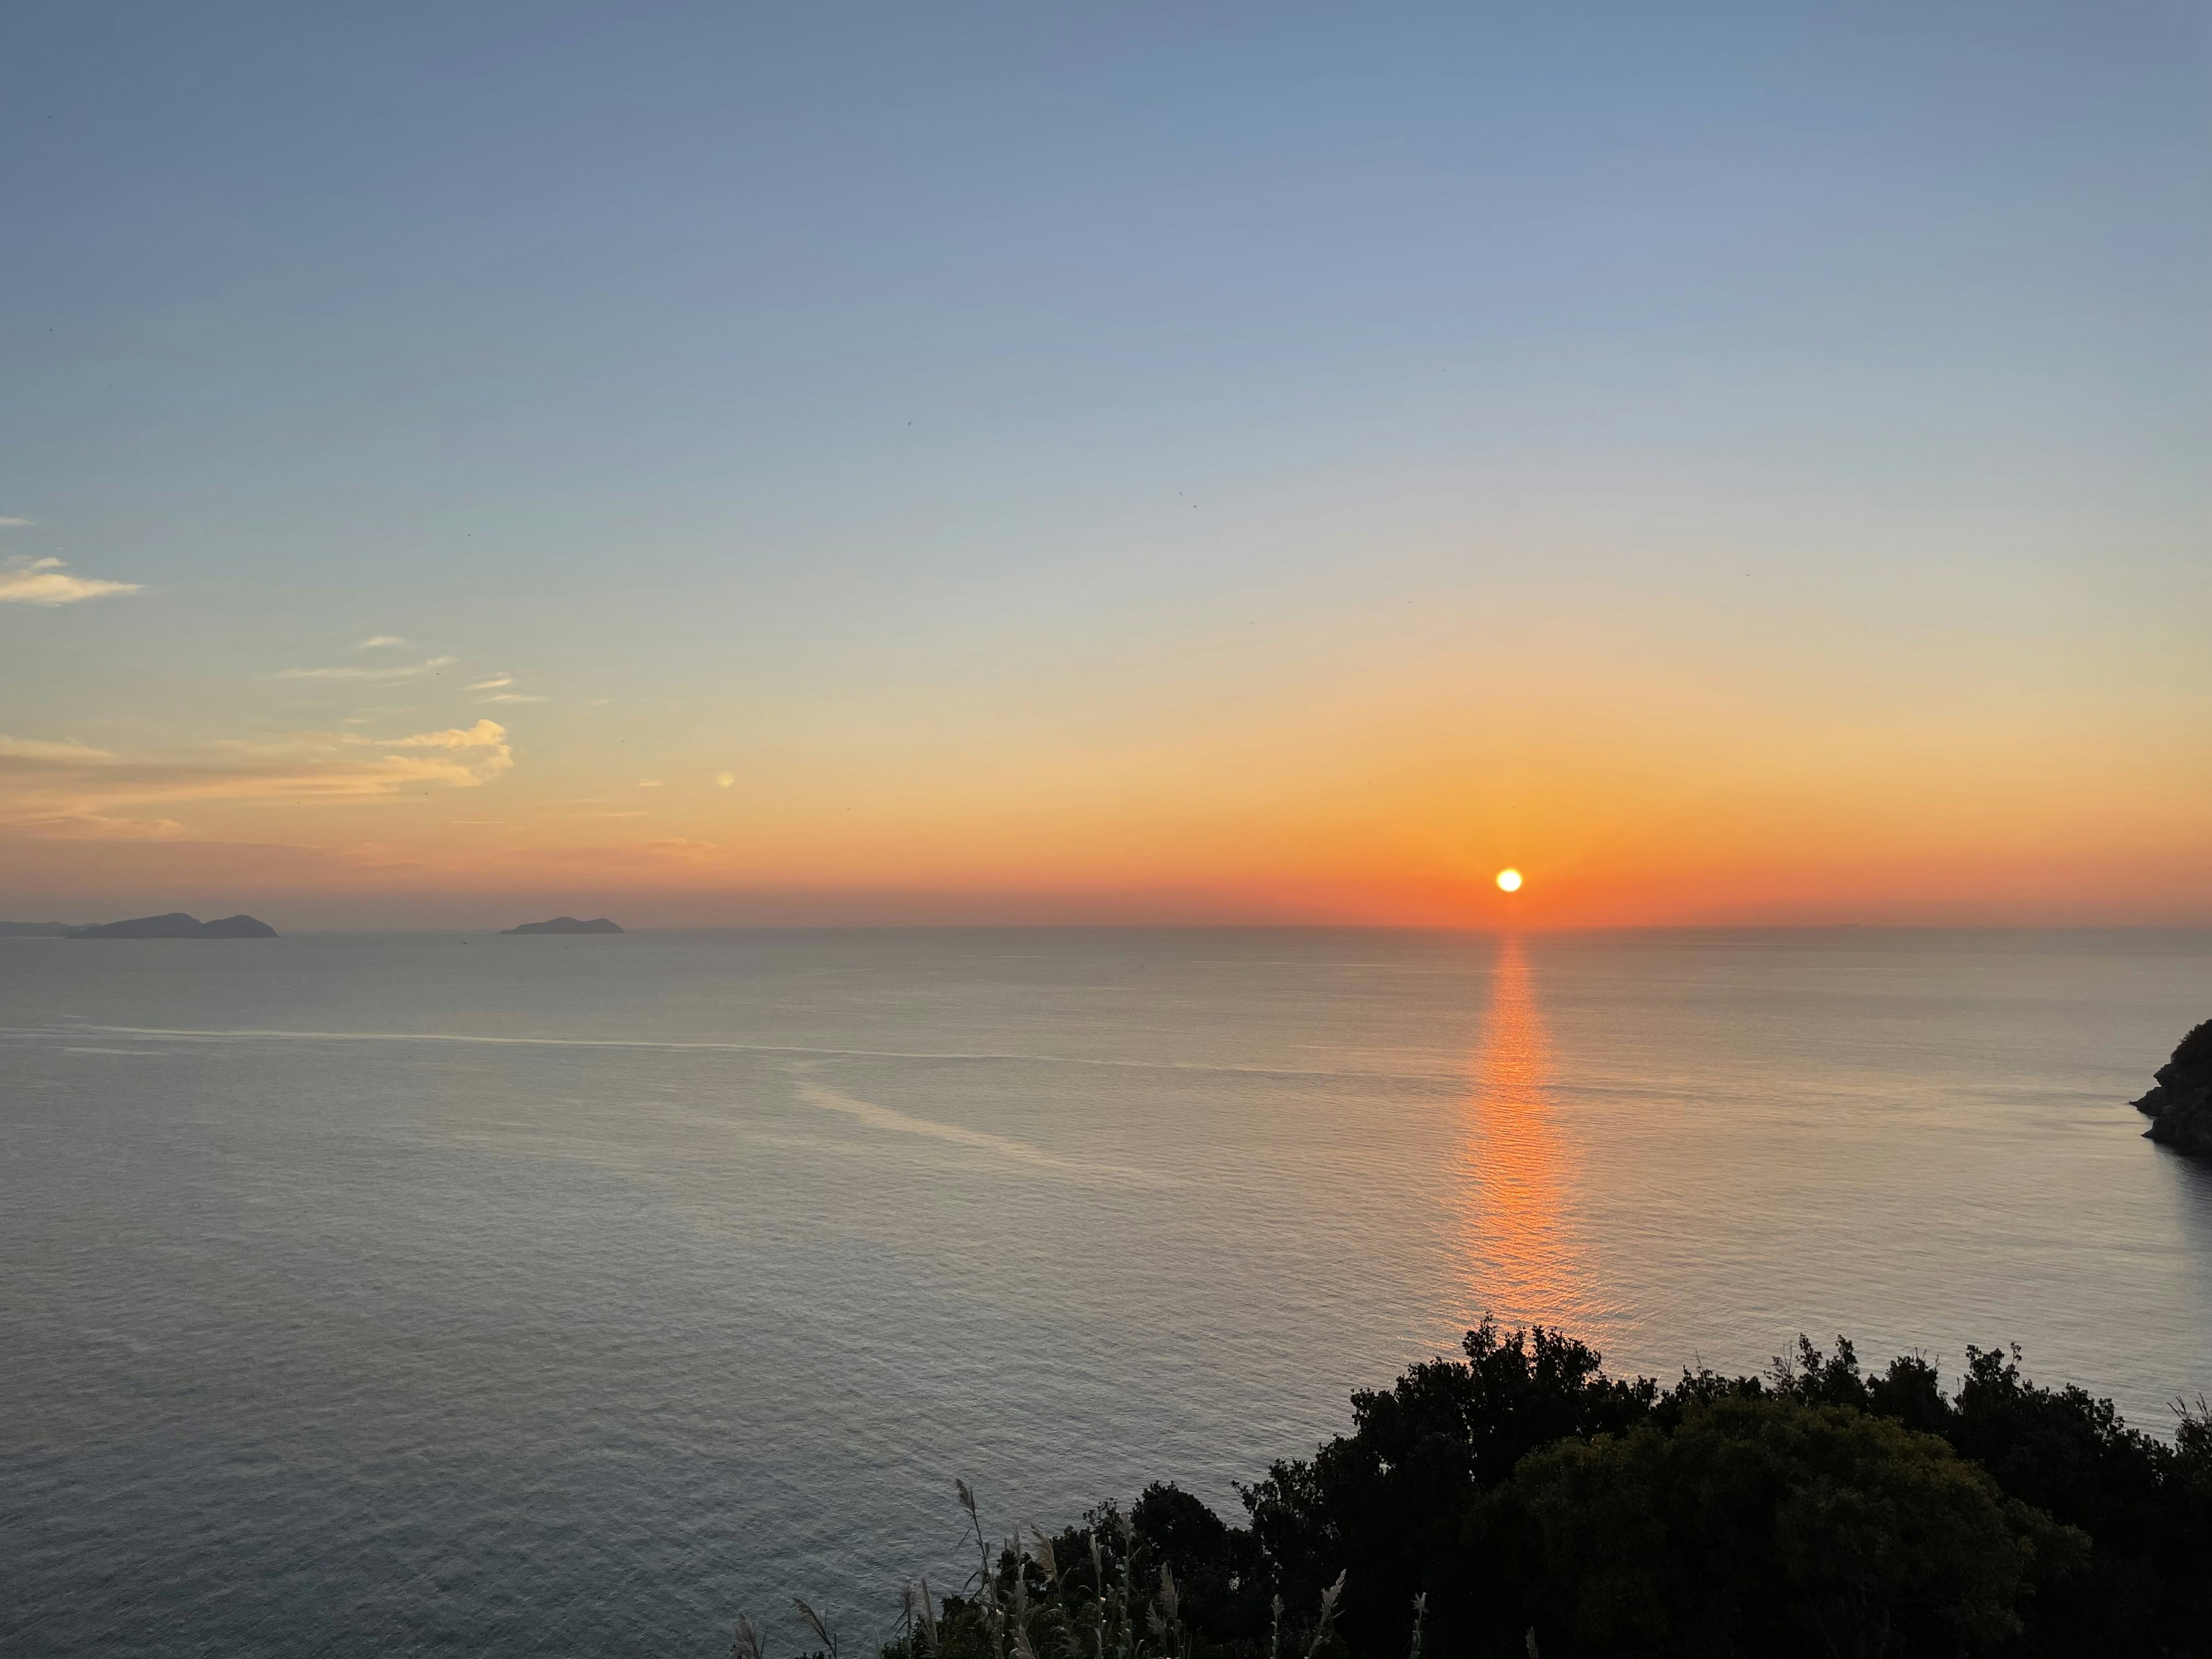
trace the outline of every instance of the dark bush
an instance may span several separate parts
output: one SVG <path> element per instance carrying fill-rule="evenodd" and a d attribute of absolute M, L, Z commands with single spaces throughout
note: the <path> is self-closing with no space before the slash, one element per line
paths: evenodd
<path fill-rule="evenodd" d="M 1559 1442 L 1525 1458 L 1510 1481 L 1469 1518 L 1467 1548 L 1470 1559 L 1510 1562 L 1497 1593 L 1518 1597 L 1513 1617 L 1483 1645 L 1496 1648 L 1521 1625 L 1541 1630 L 1548 1655 L 1826 1653 L 1856 1658 L 1999 1651 L 2025 1629 L 2020 1611 L 2038 1580 L 2077 1570 L 2087 1555 L 2087 1539 L 2013 1498 L 1941 1440 L 1844 1406 L 1808 1406 L 1781 1398 L 1734 1397 L 1689 1407 L 1675 1426 Z"/>
<path fill-rule="evenodd" d="M 886 1650 L 887 1659 L 1432 1659 L 1527 1654 L 1532 1631 L 1547 1659 L 1593 1656 L 2112 1656 L 2134 1659 L 2212 1654 L 2212 1418 L 2185 1412 L 2172 1445 L 2126 1426 L 2108 1401 L 2026 1380 L 2016 1352 L 1972 1349 L 1955 1399 L 1925 1358 L 1903 1356 L 1869 1376 L 1844 1339 L 1829 1353 L 1801 1337 L 1796 1352 L 1758 1376 L 1686 1371 L 1674 1387 L 1608 1377 L 1588 1346 L 1545 1329 L 1505 1333 L 1488 1322 L 1466 1337 L 1462 1357 L 1415 1364 L 1389 1389 L 1354 1395 L 1352 1430 L 1244 1490 L 1249 1526 L 1232 1526 L 1174 1486 L 1150 1486 L 1127 1515 L 1109 1504 L 1052 1540 L 992 1552 L 976 1525 L 977 1573 Z"/>
<path fill-rule="evenodd" d="M 1622 1382 L 1604 1376 L 1599 1354 L 1585 1344 L 1542 1328 L 1504 1334 L 1487 1321 L 1463 1340 L 1464 1361 L 1441 1358 L 1412 1367 L 1388 1392 L 1364 1391 L 1353 1396 L 1354 1431 L 1321 1448 L 1313 1458 L 1275 1464 L 1266 1479 L 1243 1492 L 1255 1535 L 1288 1606 L 1306 1608 L 1340 1575 L 1346 1577 L 1340 1627 L 1354 1652 L 1399 1652 L 1409 1638 L 1413 1596 L 1428 1591 L 1431 1618 L 1448 1631 L 1464 1622 L 1468 1580 L 1451 1568 L 1465 1515 L 1475 1497 L 1503 1483 L 1528 1451 L 1562 1439 L 1622 1431 L 1646 1420 L 1659 1395 L 1650 1379 Z"/>

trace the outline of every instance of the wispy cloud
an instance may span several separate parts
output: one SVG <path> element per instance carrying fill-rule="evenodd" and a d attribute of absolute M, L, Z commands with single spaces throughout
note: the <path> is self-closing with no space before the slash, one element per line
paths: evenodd
<path fill-rule="evenodd" d="M 38 839 L 55 840 L 118 842 L 172 841 L 187 837 L 186 826 L 175 818 L 129 817 L 80 812 L 44 818 L 27 824 L 0 823 L 0 829 L 14 829 Z"/>
<path fill-rule="evenodd" d="M 283 670 L 276 678 L 286 679 L 351 681 L 398 681 L 421 678 L 455 665 L 459 659 L 442 655 L 417 664 L 386 668 L 349 666 Z"/>
<path fill-rule="evenodd" d="M 117 810 L 185 801 L 285 800 L 307 803 L 389 797 L 428 787 L 472 787 L 489 782 L 515 763 L 506 729 L 485 718 L 471 726 L 380 738 L 349 733 L 308 733 L 211 746 L 215 751 L 129 759 L 80 744 L 11 738 L 0 740 L 0 830 L 42 837 L 131 839 L 167 838 L 185 832 L 173 820 L 118 816 Z"/>
<path fill-rule="evenodd" d="M 363 650 L 392 647 L 404 647 L 409 642 L 398 635 L 378 635 L 360 641 L 356 648 Z"/>
<path fill-rule="evenodd" d="M 115 757 L 109 752 L 72 741 L 59 742 L 17 738 L 0 734 L 0 758 L 96 764 L 111 761 Z"/>
<path fill-rule="evenodd" d="M 550 701 L 545 696 L 523 693 L 505 689 L 515 685 L 514 676 L 505 673 L 499 673 L 465 687 L 465 690 L 473 693 L 490 693 L 482 700 L 489 704 L 526 704 Z"/>
<path fill-rule="evenodd" d="M 17 561 L 0 568 L 0 602 L 22 603 L 52 607 L 108 595 L 134 593 L 140 585 L 69 574 L 61 559 L 50 557 L 33 561 Z"/>
<path fill-rule="evenodd" d="M 0 516 L 0 529 L 30 527 L 36 522 L 29 518 L 21 517 Z"/>
<path fill-rule="evenodd" d="M 636 843 L 638 849 L 653 857 L 691 862 L 710 861 L 718 849 L 717 843 L 687 837 L 666 837 L 645 841 Z"/>
<path fill-rule="evenodd" d="M 344 740 L 383 748 L 438 748 L 496 751 L 497 759 L 491 770 L 504 770 L 512 763 L 504 726 L 483 717 L 469 728 L 447 730 L 386 739 L 348 738 Z"/>

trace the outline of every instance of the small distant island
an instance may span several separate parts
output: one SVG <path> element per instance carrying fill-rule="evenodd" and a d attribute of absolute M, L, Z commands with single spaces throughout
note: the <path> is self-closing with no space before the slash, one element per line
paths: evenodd
<path fill-rule="evenodd" d="M 280 936 L 269 925 L 244 914 L 204 922 L 181 912 L 74 928 L 64 936 L 72 939 L 273 939 Z"/>
<path fill-rule="evenodd" d="M 2153 1121 L 2145 1136 L 2188 1156 L 2212 1159 L 2212 1019 L 2191 1029 L 2177 1046 L 2167 1064 L 2154 1073 L 2155 1085 L 2132 1104 Z"/>
<path fill-rule="evenodd" d="M 625 931 L 611 920 L 604 917 L 586 921 L 564 915 L 547 921 L 526 924 L 502 931 L 504 935 L 568 934 L 620 934 Z"/>

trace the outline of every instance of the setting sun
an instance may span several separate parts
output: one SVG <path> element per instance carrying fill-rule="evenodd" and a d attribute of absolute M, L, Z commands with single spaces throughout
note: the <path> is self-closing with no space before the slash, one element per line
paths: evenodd
<path fill-rule="evenodd" d="M 1517 869 L 1509 867 L 1499 872 L 1495 878 L 1497 886 L 1502 890 L 1508 893 L 1517 891 L 1522 885 L 1522 878 Z"/>

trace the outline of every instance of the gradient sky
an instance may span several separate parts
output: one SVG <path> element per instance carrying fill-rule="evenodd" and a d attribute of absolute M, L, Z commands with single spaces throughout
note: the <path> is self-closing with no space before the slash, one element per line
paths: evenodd
<path fill-rule="evenodd" d="M 2184 3 L 1350 6 L 118 5 L 21 0 L 0 19 L 0 916 L 94 920 L 173 907 L 313 926 L 484 925 L 564 909 L 650 926 L 751 921 L 1276 920 L 1543 925 L 1857 921 L 2212 922 L 2212 9 Z"/>

